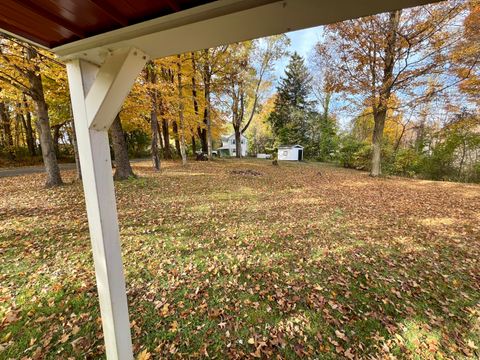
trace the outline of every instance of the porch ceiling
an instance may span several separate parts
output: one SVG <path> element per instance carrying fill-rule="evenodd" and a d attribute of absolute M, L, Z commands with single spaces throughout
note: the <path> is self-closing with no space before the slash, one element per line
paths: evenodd
<path fill-rule="evenodd" d="M 1 0 L 0 5 L 0 28 L 21 36 L 45 47 L 51 48 L 120 28 L 187 9 L 210 2 L 215 0 L 85 0 L 81 1 L 69 0 Z"/>
<path fill-rule="evenodd" d="M 73 58 L 81 58 L 97 64 L 102 64 L 106 54 L 118 48 L 135 47 L 155 58 L 291 31 L 418 5 L 424 5 L 438 0 L 342 0 L 332 1 L 310 0 L 118 0 L 1 0 L 0 5 L 0 29 L 13 35 L 50 49 L 66 60 Z"/>

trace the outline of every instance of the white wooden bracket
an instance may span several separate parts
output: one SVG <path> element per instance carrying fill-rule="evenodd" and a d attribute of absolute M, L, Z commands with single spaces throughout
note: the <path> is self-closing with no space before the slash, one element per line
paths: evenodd
<path fill-rule="evenodd" d="M 67 62 L 67 69 L 78 147 L 93 255 L 107 358 L 111 360 L 132 360 L 133 356 L 130 329 L 126 291 L 121 254 L 118 220 L 111 163 L 108 135 L 108 130 L 136 78 L 148 59 L 147 55 L 137 49 L 119 49 L 108 55 L 102 67 L 77 59 Z"/>
<path fill-rule="evenodd" d="M 135 79 L 147 61 L 147 55 L 135 48 L 117 50 L 107 56 L 104 63 L 99 70 L 93 83 L 85 98 L 87 112 L 87 116 L 89 127 L 99 130 L 108 130 L 113 120 L 121 108 L 124 100 L 128 94 Z"/>

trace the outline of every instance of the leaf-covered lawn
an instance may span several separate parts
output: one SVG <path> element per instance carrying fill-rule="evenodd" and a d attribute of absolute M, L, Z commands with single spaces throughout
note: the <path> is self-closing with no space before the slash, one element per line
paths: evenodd
<path fill-rule="evenodd" d="M 270 161 L 223 161 L 192 163 L 183 169 L 179 163 L 164 163 L 162 173 L 151 172 L 149 162 L 134 165 L 140 178 L 116 184 L 123 251 L 135 353 L 142 359 L 171 358 L 368 358 L 478 358 L 480 354 L 480 186 L 399 179 L 373 179 L 364 173 L 315 164 L 283 164 L 273 167 Z M 92 259 L 81 183 L 75 183 L 51 190 L 42 189 L 43 174 L 0 179 L 0 359 L 37 359 L 96 358 L 104 356 L 104 352 Z"/>

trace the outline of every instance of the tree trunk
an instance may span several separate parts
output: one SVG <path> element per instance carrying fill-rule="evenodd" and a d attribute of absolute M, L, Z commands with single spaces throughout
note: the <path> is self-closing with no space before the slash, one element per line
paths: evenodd
<path fill-rule="evenodd" d="M 374 177 L 380 176 L 382 174 L 381 167 L 381 150 L 383 138 L 383 132 L 394 80 L 393 73 L 396 61 L 395 57 L 397 37 L 400 20 L 401 11 L 398 10 L 390 13 L 385 50 L 385 55 L 382 85 L 379 96 L 378 104 L 374 110 L 374 123 L 375 121 L 372 143 L 373 141 L 372 167 L 370 175 Z"/>
<path fill-rule="evenodd" d="M 204 70 L 204 83 L 205 105 L 205 117 L 207 128 L 207 149 L 208 159 L 212 161 L 212 146 L 211 123 L 211 107 L 210 92 L 211 72 L 209 60 L 209 48 L 204 50 L 205 55 Z"/>
<path fill-rule="evenodd" d="M 48 187 L 58 186 L 63 184 L 57 160 L 55 153 L 51 134 L 47 103 L 46 104 L 41 76 L 41 75 L 37 73 L 38 69 L 28 70 L 27 69 L 26 74 L 29 82 L 31 95 L 36 107 L 37 115 L 36 127 L 39 134 L 43 160 L 47 176 L 46 185 Z M 28 48 L 28 58 L 31 59 L 37 56 L 36 51 L 32 48 Z"/>
<path fill-rule="evenodd" d="M 49 119 L 47 105 L 45 101 L 41 99 L 34 99 L 37 110 L 37 129 L 39 133 L 40 142 L 45 169 L 47 174 L 46 187 L 50 187 L 62 185 L 63 183 L 60 172 L 50 130 Z"/>
<path fill-rule="evenodd" d="M 76 166 L 77 180 L 81 180 L 82 178 L 81 168 L 79 155 L 78 148 L 77 138 L 76 135 L 75 124 L 74 120 L 71 121 L 72 133 L 72 139 L 74 151 L 75 162 Z"/>
<path fill-rule="evenodd" d="M 195 78 L 197 70 L 196 64 L 195 53 L 191 51 L 192 71 L 192 75 L 191 79 L 192 85 L 192 97 L 195 116 L 199 119 L 199 106 L 197 97 L 197 93 L 196 78 Z M 198 135 L 201 142 L 202 147 L 202 151 L 208 151 L 208 147 L 205 140 L 205 148 L 202 141 L 202 137 L 203 133 L 202 129 L 198 126 L 197 131 Z M 196 146 L 195 135 L 192 135 L 192 145 L 193 153 L 196 154 Z"/>
<path fill-rule="evenodd" d="M 179 135 L 178 126 L 176 121 L 173 121 L 172 124 L 172 128 L 174 135 L 174 140 L 176 152 L 178 156 L 181 156 L 181 153 Z"/>
<path fill-rule="evenodd" d="M 179 137 L 180 147 L 180 153 L 182 160 L 182 164 L 184 167 L 187 163 L 185 147 L 185 140 L 184 117 L 184 108 L 183 97 L 182 76 L 182 72 L 181 55 L 177 55 L 177 79 L 178 85 L 179 107 L 179 131 L 180 139 Z"/>
<path fill-rule="evenodd" d="M 21 119 L 23 127 L 25 131 L 25 141 L 27 144 L 28 154 L 29 152 L 30 156 L 36 156 L 35 140 L 33 135 L 32 122 L 32 118 L 30 114 L 29 112 L 26 116 L 22 114 L 21 115 Z"/>
<path fill-rule="evenodd" d="M 196 153 L 196 142 L 195 137 L 193 134 L 191 138 L 192 149 L 194 156 Z"/>
<path fill-rule="evenodd" d="M 402 142 L 403 136 L 405 135 L 406 129 L 406 124 L 402 124 L 402 130 L 395 144 L 394 149 L 394 151 L 395 157 L 397 153 L 400 146 Z"/>
<path fill-rule="evenodd" d="M 148 93 L 151 100 L 150 121 L 150 125 L 152 137 L 151 142 L 151 152 L 152 164 L 155 170 L 159 172 L 161 165 L 159 147 L 163 150 L 164 148 L 160 134 L 160 130 L 157 115 L 157 111 L 163 111 L 163 107 L 158 105 L 161 103 L 161 96 L 159 100 L 157 88 L 152 86 L 152 89 Z M 158 75 L 156 66 L 154 62 L 150 61 L 146 67 L 146 80 L 154 86 L 157 82 L 157 77 Z M 165 147 L 164 156 L 168 157 L 168 147 Z M 169 139 L 164 135 L 165 143 Z M 162 126 L 165 127 L 165 120 L 163 120 Z M 168 134 L 168 123 L 167 126 L 167 136 Z"/>
<path fill-rule="evenodd" d="M 59 146 L 60 130 L 63 125 L 64 124 L 58 124 L 53 126 L 53 144 L 56 157 L 58 158 L 60 154 L 59 153 Z"/>
<path fill-rule="evenodd" d="M 151 150 L 151 154 L 153 166 L 156 171 L 160 171 L 161 163 L 159 153 L 159 137 L 160 131 L 157 116 L 156 110 L 152 108 L 150 119 L 150 123 L 152 135 Z"/>
<path fill-rule="evenodd" d="M 236 158 L 240 158 L 242 157 L 241 146 L 241 136 L 240 127 L 238 127 L 234 126 L 235 139 L 236 157 Z"/>
<path fill-rule="evenodd" d="M 200 127 L 200 126 L 197 128 L 197 132 L 201 143 L 202 152 L 207 153 L 208 151 L 207 133 L 206 129 Z M 203 121 L 206 123 L 206 120 Z"/>
<path fill-rule="evenodd" d="M 162 124 L 162 129 L 164 144 L 164 158 L 167 159 L 172 159 L 172 154 L 171 150 L 170 143 L 169 126 L 168 121 L 169 120 L 163 119 Z"/>
<path fill-rule="evenodd" d="M 115 169 L 114 180 L 125 180 L 131 177 L 136 177 L 131 167 L 128 155 L 128 151 L 126 142 L 119 114 L 117 114 L 110 128 L 110 133 L 112 138 L 112 142 L 115 161 Z"/>
<path fill-rule="evenodd" d="M 384 109 L 374 113 L 374 123 L 375 121 L 373 136 L 372 140 L 373 146 L 371 176 L 376 177 L 382 175 L 381 166 L 381 150 L 383 139 L 383 132 L 385 123 L 386 113 L 386 109 Z"/>
<path fill-rule="evenodd" d="M 211 124 L 211 119 L 210 102 L 210 98 L 209 89 L 208 92 L 206 91 L 207 100 L 205 115 L 206 113 L 206 122 L 207 126 L 206 133 L 207 149 L 208 159 L 211 160 L 212 158 L 212 145 Z"/>
<path fill-rule="evenodd" d="M 15 131 L 14 146 L 15 148 L 19 148 L 21 146 L 20 142 L 20 138 L 21 138 L 25 139 L 25 135 L 23 129 L 24 129 L 23 125 L 24 121 L 22 118 L 23 118 L 23 114 L 19 111 L 18 110 L 20 108 L 20 104 L 17 104 L 17 112 L 16 110 L 15 117 Z"/>
<path fill-rule="evenodd" d="M 157 137 L 158 135 L 158 139 L 157 141 L 159 149 L 159 156 L 161 157 L 162 154 L 164 154 L 164 142 L 161 130 L 161 128 L 158 122 L 158 117 L 157 119 L 157 125 L 156 125 L 158 130 Z"/>
<path fill-rule="evenodd" d="M 35 156 L 36 154 L 35 134 L 33 130 L 31 115 L 30 111 L 28 110 L 28 106 L 26 97 L 27 96 L 23 95 L 23 105 L 25 113 L 25 115 L 23 119 L 23 124 L 25 129 L 26 139 L 28 149 L 31 156 Z"/>
<path fill-rule="evenodd" d="M 465 138 L 463 138 L 462 145 L 462 153 L 461 160 L 459 165 L 458 174 L 458 178 L 461 182 L 461 177 L 463 169 L 463 166 L 465 162 L 465 159 L 467 150 L 467 146 Z"/>
<path fill-rule="evenodd" d="M 4 146 L 6 150 L 9 155 L 9 158 L 13 159 L 15 157 L 13 145 L 13 138 L 11 130 L 10 118 L 7 109 L 4 102 L 0 102 L 0 122 L 1 122 L 4 135 Z"/>
<path fill-rule="evenodd" d="M 423 118 L 418 126 L 417 125 L 416 132 L 415 145 L 415 149 L 418 154 L 423 153 L 424 148 L 425 134 L 425 123 L 426 119 L 424 118 Z"/>
<path fill-rule="evenodd" d="M 195 116 L 199 119 L 199 105 L 197 97 L 197 91 L 196 80 L 195 76 L 197 71 L 195 55 L 194 51 L 191 53 L 192 67 L 192 75 L 191 79 L 192 85 L 192 96 Z M 202 152 L 208 152 L 208 147 L 206 135 L 206 130 L 201 128 L 202 127 L 197 127 L 197 133 L 201 143 Z M 192 135 L 192 144 L 194 155 L 196 152 L 196 148 L 195 137 L 196 136 Z M 204 122 L 206 125 L 206 115 L 204 112 Z"/>
<path fill-rule="evenodd" d="M 211 124 L 211 120 L 210 101 L 210 94 L 208 94 L 208 97 L 206 111 L 207 117 L 206 115 L 207 123 L 207 127 L 206 131 L 207 139 L 207 149 L 208 159 L 211 160 L 212 158 L 212 143 Z"/>

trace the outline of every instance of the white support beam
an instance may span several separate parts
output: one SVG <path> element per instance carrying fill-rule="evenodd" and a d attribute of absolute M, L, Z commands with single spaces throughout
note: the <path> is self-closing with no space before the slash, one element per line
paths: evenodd
<path fill-rule="evenodd" d="M 113 120 L 120 110 L 124 100 L 131 88 L 136 77 L 146 63 L 147 55 L 135 48 L 117 50 L 107 55 L 104 63 L 96 74 L 96 78 L 89 91 L 86 97 L 86 102 L 87 116 L 89 127 L 98 130 L 108 130 Z"/>
<path fill-rule="evenodd" d="M 67 62 L 67 68 L 78 146 L 93 255 L 107 358 L 111 360 L 132 360 L 133 357 L 125 282 L 122 263 L 119 230 L 108 136 L 108 128 L 117 113 L 135 78 L 148 59 L 142 53 L 129 50 L 115 54 L 119 59 L 108 59 L 100 70 L 96 65 L 77 59 Z M 98 89 L 96 93 L 97 102 L 87 100 L 94 89 Z M 98 131 L 95 126 L 97 121 L 101 125 Z M 103 76 L 106 72 L 111 76 Z M 120 87 L 113 90 L 112 86 Z M 109 106 L 113 108 L 104 109 Z"/>

